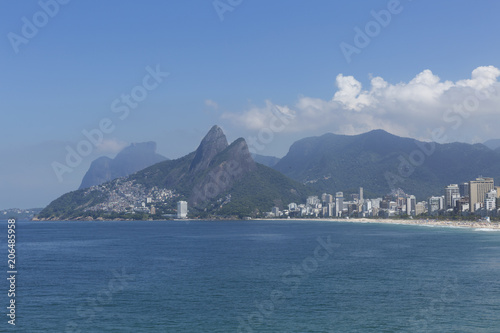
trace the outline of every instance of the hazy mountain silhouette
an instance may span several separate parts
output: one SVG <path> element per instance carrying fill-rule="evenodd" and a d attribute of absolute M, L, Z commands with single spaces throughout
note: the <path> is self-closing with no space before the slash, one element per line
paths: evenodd
<path fill-rule="evenodd" d="M 87 188 L 92 186 L 101 184 L 114 179 L 127 176 L 142 169 L 162 161 L 168 160 L 167 158 L 156 153 L 156 142 L 146 142 L 142 143 L 133 143 L 118 153 L 114 159 L 104 156 L 93 161 L 89 169 L 83 178 L 79 189 Z"/>

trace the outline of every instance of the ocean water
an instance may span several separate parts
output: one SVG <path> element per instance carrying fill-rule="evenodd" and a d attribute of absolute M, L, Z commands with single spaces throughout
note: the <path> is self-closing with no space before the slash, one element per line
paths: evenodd
<path fill-rule="evenodd" d="M 17 221 L 16 328 L 8 324 L 6 313 L 8 284 L 4 278 L 0 284 L 0 298 L 3 310 L 0 331 L 41 332 L 500 332 L 500 232 L 450 228 L 358 223 L 288 221 L 273 222 L 269 221 L 113 222 L 27 222 Z M 7 223 L 0 225 L 5 235 L 0 240 L 4 275 L 7 276 Z"/>

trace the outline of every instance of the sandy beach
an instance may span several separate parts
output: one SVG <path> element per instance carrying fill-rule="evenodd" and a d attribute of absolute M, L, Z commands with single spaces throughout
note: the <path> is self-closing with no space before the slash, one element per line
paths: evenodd
<path fill-rule="evenodd" d="M 496 222 L 476 221 L 453 221 L 430 219 L 381 219 L 359 218 L 340 219 L 328 218 L 305 218 L 303 219 L 294 219 L 301 221 L 322 221 L 335 222 L 368 223 L 398 224 L 405 225 L 437 226 L 442 227 L 474 228 L 485 229 L 496 229 L 500 230 L 500 223 Z M 255 219 L 258 220 L 270 220 L 281 221 L 284 219 Z"/>

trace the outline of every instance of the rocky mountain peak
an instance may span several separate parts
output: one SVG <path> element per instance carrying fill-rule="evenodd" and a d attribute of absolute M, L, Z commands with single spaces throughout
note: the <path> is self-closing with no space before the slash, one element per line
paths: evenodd
<path fill-rule="evenodd" d="M 101 184 L 114 179 L 127 176 L 154 164 L 167 160 L 167 158 L 156 153 L 156 142 L 149 141 L 151 142 L 133 143 L 121 150 L 113 159 L 105 156 L 100 157 L 92 162 L 90 167 L 83 179 L 79 189 L 87 188 L 92 186 Z"/>
<path fill-rule="evenodd" d="M 215 124 L 210 130 L 205 137 L 204 137 L 196 151 L 195 156 L 190 166 L 189 171 L 193 173 L 207 168 L 214 157 L 228 147 L 227 139 L 221 128 Z"/>
<path fill-rule="evenodd" d="M 235 141 L 225 149 L 214 157 L 209 166 L 210 172 L 194 186 L 193 191 L 189 199 L 190 204 L 196 206 L 212 199 L 213 199 L 231 188 L 236 182 L 257 169 L 257 165 L 252 158 L 245 140 L 241 138 Z"/>

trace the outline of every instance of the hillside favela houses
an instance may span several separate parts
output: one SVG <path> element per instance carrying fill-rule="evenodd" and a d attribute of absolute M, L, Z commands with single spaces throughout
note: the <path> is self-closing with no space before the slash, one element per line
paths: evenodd
<path fill-rule="evenodd" d="M 277 207 L 273 207 L 272 211 L 267 213 L 267 217 L 271 218 L 282 217 L 288 218 L 307 217 L 341 218 L 358 217 L 400 217 L 407 216 L 411 218 L 419 216 L 466 216 L 473 215 L 483 217 L 500 217 L 500 186 L 494 186 L 494 178 L 480 177 L 474 180 L 460 184 L 451 184 L 445 187 L 442 194 L 430 197 L 427 201 L 417 201 L 414 195 L 404 193 L 401 189 L 394 190 L 389 194 L 383 197 L 369 199 L 364 197 L 363 188 L 360 188 L 358 193 L 345 197 L 343 192 L 332 194 L 324 193 L 320 196 L 310 196 L 305 203 L 289 203 L 287 209 L 281 210 Z"/>

